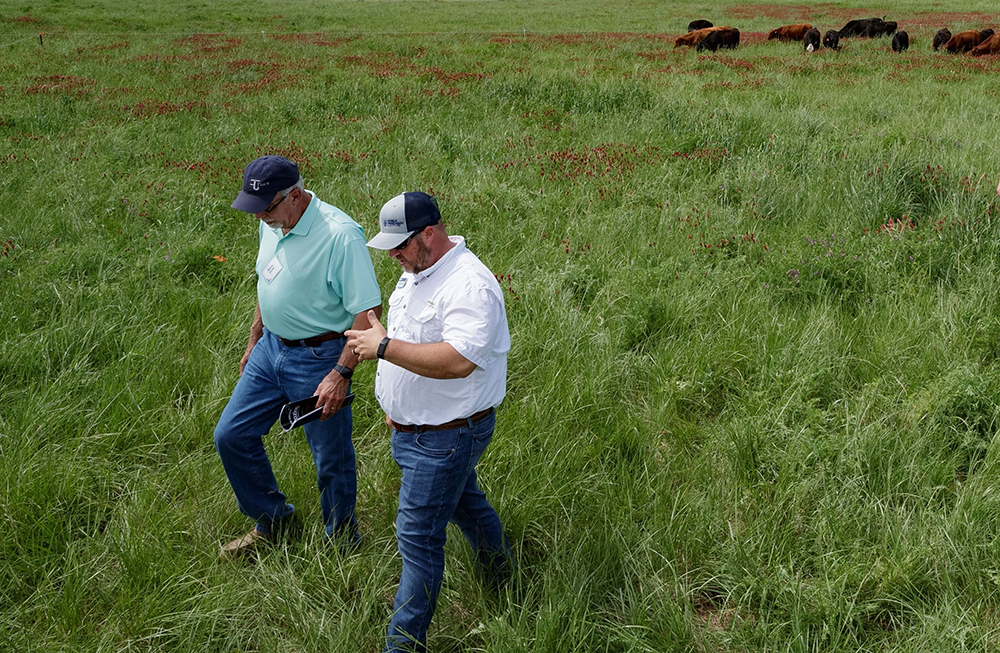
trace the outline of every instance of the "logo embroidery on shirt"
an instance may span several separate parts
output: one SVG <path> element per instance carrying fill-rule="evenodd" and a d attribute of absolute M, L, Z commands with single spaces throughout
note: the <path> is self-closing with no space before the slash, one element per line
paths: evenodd
<path fill-rule="evenodd" d="M 404 288 L 407 283 L 407 279 L 405 278 L 400 278 L 400 279 L 397 284 L 396 289 L 400 289 Z"/>

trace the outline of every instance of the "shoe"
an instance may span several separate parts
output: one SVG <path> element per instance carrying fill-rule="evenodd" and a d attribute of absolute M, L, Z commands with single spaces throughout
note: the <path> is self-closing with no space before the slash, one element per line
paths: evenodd
<path fill-rule="evenodd" d="M 255 527 L 245 535 L 240 538 L 235 539 L 222 546 L 220 552 L 220 559 L 225 559 L 238 557 L 247 555 L 272 542 L 272 536 L 259 530 Z"/>

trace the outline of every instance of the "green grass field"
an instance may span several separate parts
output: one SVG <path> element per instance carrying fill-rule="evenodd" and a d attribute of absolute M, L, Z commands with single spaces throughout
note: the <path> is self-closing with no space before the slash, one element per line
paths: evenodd
<path fill-rule="evenodd" d="M 298 160 L 309 188 L 375 232 L 381 203 L 405 189 L 434 192 L 447 222 L 502 280 L 513 339 L 507 397 L 479 476 L 510 533 L 522 572 L 514 589 L 496 597 L 480 588 L 459 531 L 450 534 L 445 583 L 429 641 L 433 651 L 994 651 L 1000 644 L 1000 299 L 998 58 L 932 52 L 936 29 L 1000 29 L 995 3 L 973 0 L 959 7 L 891 0 L 888 5 L 539 1 L 133 3 L 0 0 L 0 651 L 378 651 L 400 568 L 393 527 L 398 482 L 368 363 L 354 377 L 362 550 L 346 557 L 323 545 L 311 457 L 301 434 L 274 431 L 265 439 L 282 488 L 303 514 L 304 533 L 247 565 L 217 562 L 219 544 L 246 531 L 212 443 L 212 429 L 234 386 L 254 307 L 256 222 L 230 208 L 247 161 L 269 152 Z M 839 53 L 764 40 L 772 27 L 805 20 L 824 30 L 881 14 L 910 32 L 910 51 L 893 54 L 887 40 L 847 39 Z M 740 28 L 740 48 L 706 55 L 672 43 L 695 17 Z M 385 298 L 400 272 L 394 260 L 372 252 Z"/>

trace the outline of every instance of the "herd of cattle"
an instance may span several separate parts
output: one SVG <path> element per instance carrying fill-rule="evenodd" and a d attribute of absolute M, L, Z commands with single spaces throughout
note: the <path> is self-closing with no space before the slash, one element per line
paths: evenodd
<path fill-rule="evenodd" d="M 807 23 L 786 25 L 770 30 L 767 40 L 792 41 L 802 41 L 806 52 L 812 52 L 822 47 L 839 50 L 841 38 L 854 37 L 873 37 L 892 36 L 891 49 L 901 53 L 909 48 L 910 40 L 907 31 L 897 30 L 898 24 L 894 21 L 885 21 L 883 17 L 852 20 L 839 30 L 830 30 L 821 36 L 820 30 Z M 941 48 L 951 53 L 968 52 L 975 56 L 1000 54 L 1000 34 L 995 34 L 993 29 L 967 30 L 953 35 L 946 27 L 936 33 L 931 44 L 935 52 Z M 673 47 L 692 46 L 699 50 L 716 51 L 720 48 L 736 48 L 740 41 L 739 29 L 727 26 L 715 26 L 708 20 L 694 20 L 688 26 L 688 33 L 676 38 Z"/>

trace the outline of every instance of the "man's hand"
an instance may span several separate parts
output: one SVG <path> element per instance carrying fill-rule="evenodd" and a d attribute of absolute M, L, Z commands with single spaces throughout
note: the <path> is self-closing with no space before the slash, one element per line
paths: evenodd
<path fill-rule="evenodd" d="M 252 341 L 247 347 L 244 354 L 241 359 L 239 366 L 239 374 L 242 375 L 249 358 L 254 347 L 257 341 Z"/>
<path fill-rule="evenodd" d="M 250 355 L 250 348 L 244 354 L 241 359 L 239 366 L 239 371 L 240 377 L 243 373 L 246 365 Z"/>
<path fill-rule="evenodd" d="M 353 329 L 344 332 L 348 339 L 346 345 L 347 349 L 353 351 L 360 360 L 372 360 L 376 358 L 378 346 L 386 335 L 386 331 L 374 311 L 370 310 L 366 313 L 371 327 L 363 330 Z"/>
<path fill-rule="evenodd" d="M 317 407 L 322 406 L 323 410 L 320 422 L 327 419 L 341 408 L 349 386 L 349 381 L 342 376 L 338 371 L 333 370 L 322 380 L 315 390 L 314 394 L 318 396 L 317 403 Z"/>
<path fill-rule="evenodd" d="M 253 348 L 263 335 L 263 324 L 258 302 L 257 302 L 251 328 L 247 346 L 244 354 L 240 361 L 239 372 L 242 377 L 242 375 Z"/>

